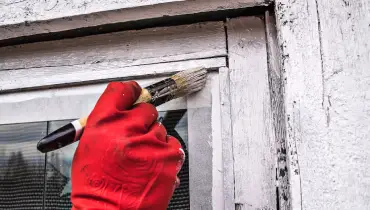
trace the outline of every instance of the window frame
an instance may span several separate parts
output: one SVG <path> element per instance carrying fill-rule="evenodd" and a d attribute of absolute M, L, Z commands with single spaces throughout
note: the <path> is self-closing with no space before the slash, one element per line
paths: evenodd
<path fill-rule="evenodd" d="M 240 208 L 244 205 L 252 205 L 258 208 L 269 208 L 273 209 L 277 206 L 276 187 L 283 188 L 275 184 L 276 170 L 275 164 L 276 152 L 274 142 L 275 135 L 271 121 L 271 117 L 270 91 L 277 90 L 269 87 L 269 71 L 273 68 L 267 67 L 267 63 L 273 61 L 275 54 L 267 55 L 266 48 L 270 43 L 265 40 L 272 35 L 265 31 L 263 20 L 257 17 L 239 17 L 225 21 L 225 26 L 224 49 L 211 51 L 212 53 L 199 52 L 190 56 L 184 52 L 179 56 L 172 57 L 164 62 L 160 59 L 155 63 L 125 67 L 124 69 L 114 69 L 114 77 L 104 77 L 103 81 L 126 79 L 146 78 L 150 76 L 164 76 L 189 67 L 203 66 L 211 69 L 212 72 L 218 72 L 218 85 L 212 87 L 211 101 L 215 101 L 212 111 L 211 125 L 213 137 L 222 139 L 217 141 L 221 147 L 221 155 L 214 152 L 213 157 L 222 157 L 221 161 L 214 159 L 218 164 L 212 166 L 212 171 L 218 170 L 222 175 L 212 187 L 212 209 L 228 209 L 232 210 Z M 98 96 L 98 88 L 102 92 L 103 85 L 95 78 L 85 82 L 81 76 L 69 83 L 64 81 L 48 83 L 48 77 L 43 77 L 44 84 L 40 86 L 33 81 L 34 86 L 30 85 L 26 76 L 30 77 L 36 72 L 41 72 L 42 68 L 32 70 L 25 76 L 19 75 L 21 71 L 0 71 L 0 79 L 10 80 L 8 89 L 0 86 L 0 95 L 0 116 L 6 115 L 5 119 L 0 117 L 0 124 L 6 122 L 16 122 L 27 117 L 41 121 L 49 119 L 71 119 L 77 112 L 78 116 L 89 114 L 87 110 L 93 107 L 86 107 L 73 113 L 58 112 L 66 107 L 57 100 L 53 100 L 57 96 L 62 96 L 69 92 L 74 92 L 74 88 L 78 89 L 83 87 L 77 85 L 85 85 L 92 88 L 87 90 Z M 51 104 L 56 103 L 51 107 L 58 108 L 51 114 L 38 116 L 20 108 L 26 100 L 42 100 L 41 99 Z M 201 107 L 205 100 L 198 94 L 199 99 L 191 102 L 177 101 L 170 102 L 158 108 L 159 111 L 164 110 L 174 103 L 190 106 Z M 83 97 L 69 98 L 73 106 L 83 102 Z M 248 158 L 250 150 L 262 164 L 254 164 L 253 160 Z M 32 108 L 46 108 L 45 103 L 38 101 Z M 63 80 L 75 74 L 64 74 L 63 69 L 72 70 L 61 66 Z M 21 111 L 12 117 L 8 112 L 12 109 Z M 255 101 L 251 96 L 259 95 L 263 97 Z M 262 136 L 249 135 L 254 132 L 265 134 Z M 260 109 L 262 103 L 264 112 L 255 112 Z M 109 73 L 109 69 L 105 69 L 102 74 Z M 258 123 L 249 123 L 248 118 Z M 222 188 L 222 196 L 217 190 Z M 256 176 L 257 179 L 251 180 L 251 176 Z M 5 105 L 8 109 L 1 110 Z M 20 80 L 21 86 L 16 86 Z M 206 40 L 211 43 L 215 40 Z M 18 74 L 19 77 L 11 77 Z M 245 84 L 249 81 L 253 81 L 249 84 Z M 51 87 L 55 89 L 46 90 Z M 78 68 L 76 65 L 71 68 Z M 220 161 L 222 166 L 220 171 Z"/>
<path fill-rule="evenodd" d="M 220 209 L 223 205 L 223 183 L 222 148 L 220 111 L 220 71 L 227 72 L 227 68 L 219 64 L 226 58 L 219 58 L 215 59 L 206 59 L 201 62 L 210 64 L 211 68 L 208 75 L 206 86 L 203 90 L 190 96 L 177 99 L 157 107 L 159 112 L 160 111 L 188 108 L 188 133 L 190 200 L 191 209 Z M 79 86 L 66 87 L 25 91 L 4 94 L 0 95 L 0 106 L 6 116 L 0 119 L 0 124 L 21 123 L 47 121 L 61 120 L 78 118 L 88 114 L 92 109 L 101 93 L 109 82 L 90 84 Z M 141 85 L 150 84 L 163 78 L 163 74 L 159 74 L 157 77 L 153 78 L 136 79 Z M 186 66 L 193 67 L 197 66 L 199 62 L 194 62 L 190 65 L 186 62 L 176 62 L 182 66 L 184 70 Z M 206 108 L 211 112 L 207 115 L 195 115 L 191 114 Z M 33 110 L 34 106 L 41 106 L 43 107 L 27 115 L 28 110 Z M 208 158 L 208 161 L 202 161 L 191 157 L 200 156 Z M 145 66 L 145 69 L 156 69 L 157 64 Z M 178 65 L 174 65 L 169 69 L 164 69 L 170 74 Z M 211 174 L 205 173 L 201 173 L 201 169 L 207 169 Z M 199 122 L 210 122 L 210 125 L 203 124 Z M 203 150 L 208 146 L 213 149 L 209 150 Z M 202 126 L 208 132 L 202 132 Z M 78 107 L 75 109 L 68 109 L 68 107 Z M 130 75 L 128 78 L 134 77 L 136 75 Z M 210 145 L 204 146 L 204 142 Z M 147 73 L 157 75 L 153 72 Z M 198 184 L 203 182 L 204 186 Z M 88 94 L 83 96 L 84 92 Z M 70 102 L 76 102 L 71 105 Z M 199 128 L 195 130 L 192 128 Z"/>

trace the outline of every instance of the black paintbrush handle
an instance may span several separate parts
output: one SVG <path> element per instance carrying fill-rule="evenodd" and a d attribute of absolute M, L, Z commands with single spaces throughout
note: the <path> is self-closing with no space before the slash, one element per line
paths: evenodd
<path fill-rule="evenodd" d="M 49 152 L 63 147 L 73 143 L 73 142 L 78 141 L 83 131 L 84 127 L 82 127 L 81 118 L 80 120 L 76 120 L 56 130 L 45 137 L 38 142 L 37 147 L 38 150 L 43 153 Z"/>
<path fill-rule="evenodd" d="M 134 104 L 141 103 L 150 103 L 156 106 L 160 105 L 178 97 L 200 90 L 199 87 L 196 86 L 192 89 L 188 87 L 189 83 L 188 79 L 193 82 L 199 85 L 199 81 L 202 81 L 205 83 L 205 78 L 202 80 L 197 80 L 193 78 L 194 75 L 199 76 L 206 76 L 206 71 L 202 68 L 195 68 L 188 71 L 180 72 L 168 78 L 153 84 L 147 87 L 143 88 L 141 94 L 138 99 Z M 64 126 L 48 135 L 39 141 L 37 147 L 38 150 L 44 153 L 52 151 L 61 148 L 79 140 L 81 136 L 87 120 L 87 116 L 78 120 L 76 120 Z M 199 75 L 195 73 L 197 71 L 203 71 Z"/>
<path fill-rule="evenodd" d="M 73 143 L 79 140 L 82 134 L 87 120 L 87 116 L 74 121 L 60 128 L 46 136 L 38 142 L 37 147 L 38 150 L 43 153 L 50 152 L 58 149 Z M 154 105 L 154 106 L 158 106 L 162 104 L 175 98 L 174 93 L 166 94 L 160 94 L 164 91 L 169 88 L 176 89 L 176 83 L 172 78 L 168 78 L 142 89 L 140 96 L 134 104 L 143 103 L 150 103 Z"/>

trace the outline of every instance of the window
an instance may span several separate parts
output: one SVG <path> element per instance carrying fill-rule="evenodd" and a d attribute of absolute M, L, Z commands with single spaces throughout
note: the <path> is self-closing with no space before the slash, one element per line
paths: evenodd
<path fill-rule="evenodd" d="M 77 88 L 61 88 L 54 90 L 32 91 L 15 94 L 19 97 L 24 94 L 30 96 L 34 93 L 41 96 L 43 92 L 57 92 L 61 94 L 50 98 L 38 97 L 26 101 L 20 106 L 13 106 L 17 103 L 5 103 L 0 106 L 11 109 L 13 114 L 17 113 L 28 115 L 23 118 L 26 121 L 37 121 L 38 118 L 31 119 L 27 113 L 36 104 L 43 104 L 44 108 L 39 112 L 33 114 L 41 117 L 55 111 L 57 107 L 65 111 L 61 112 L 46 121 L 15 124 L 6 124 L 0 125 L 0 143 L 3 144 L 2 151 L 3 164 L 7 164 L 2 167 L 3 186 L 6 191 L 7 183 L 19 183 L 19 188 L 14 188 L 17 192 L 10 191 L 10 198 L 3 198 L 2 202 L 6 208 L 20 208 L 37 203 L 34 207 L 49 209 L 67 209 L 71 207 L 70 200 L 70 169 L 74 151 L 78 142 L 56 151 L 43 155 L 36 150 L 37 141 L 47 134 L 76 118 L 80 116 L 76 111 L 86 112 L 83 107 L 92 107 L 103 90 L 106 84 L 97 85 L 87 85 Z M 187 98 L 180 98 L 158 107 L 160 115 L 164 117 L 164 123 L 169 133 L 182 141 L 184 146 L 188 151 L 186 162 L 180 174 L 181 182 L 181 187 L 177 189 L 170 204 L 169 209 L 190 209 L 190 206 L 210 207 L 212 203 L 212 188 L 213 184 L 212 175 L 212 162 L 213 144 L 211 125 L 212 107 L 211 86 L 217 82 L 217 73 L 210 73 L 205 90 Z M 69 105 L 71 100 L 81 97 L 82 94 L 84 98 L 77 104 Z M 14 202 L 22 197 L 25 204 Z M 139 80 L 141 84 L 150 82 L 154 80 Z M 26 185 L 28 179 L 32 179 L 33 185 Z M 75 116 L 67 120 L 61 120 L 68 116 Z M 8 173 L 13 173 L 18 175 L 9 177 Z M 54 100 L 60 102 L 55 105 Z"/>
<path fill-rule="evenodd" d="M 37 152 L 35 148 L 38 139 L 46 134 L 46 122 L 36 122 L 34 123 L 0 125 L 0 176 L 0 209 L 42 209 L 43 202 L 45 158 L 43 154 Z"/>
<path fill-rule="evenodd" d="M 54 151 L 47 154 L 46 171 L 45 194 L 45 209 L 64 209 L 69 210 L 71 207 L 70 200 L 71 184 L 70 180 L 71 176 L 71 166 L 74 152 L 79 142 L 76 142 L 59 150 Z M 187 121 L 187 109 L 180 109 L 178 110 L 165 111 L 159 112 L 159 116 L 163 117 L 163 123 L 166 127 L 168 134 L 173 136 L 180 140 L 187 155 L 188 156 L 187 150 L 188 146 Z M 190 209 L 189 188 L 189 163 L 188 158 L 184 161 L 184 165 L 178 176 L 181 180 L 181 186 L 176 190 L 172 199 L 169 205 L 169 209 Z M 48 125 L 48 133 L 49 133 L 70 122 L 72 120 L 62 120 L 60 121 L 50 121 Z"/>
<path fill-rule="evenodd" d="M 203 90 L 191 96 L 177 99 L 157 107 L 158 111 L 163 115 L 170 113 L 176 115 L 185 112 L 174 129 L 187 144 L 189 167 L 188 173 L 189 185 L 188 192 L 179 190 L 173 199 L 171 205 L 178 205 L 172 209 L 223 209 L 249 204 L 259 208 L 276 208 L 276 158 L 274 154 L 276 150 L 274 131 L 271 122 L 271 102 L 268 73 L 266 41 L 265 25 L 261 19 L 256 17 L 242 17 L 220 22 L 209 22 L 111 33 L 53 41 L 26 44 L 0 48 L 0 138 L 1 150 L 2 165 L 7 164 L 8 159 L 12 160 L 10 167 L 11 171 L 21 170 L 24 175 L 32 178 L 16 166 L 22 163 L 21 158 L 36 164 L 33 171 L 38 175 L 33 179 L 39 186 L 32 195 L 37 205 L 10 199 L 6 205 L 28 205 L 40 209 L 68 206 L 69 178 L 69 167 L 75 144 L 45 156 L 36 151 L 36 143 L 44 135 L 67 121 L 88 115 L 109 81 L 137 80 L 142 86 L 155 82 L 180 70 L 202 66 L 209 69 L 207 84 Z M 31 188 L 24 184 L 16 183 L 23 187 L 20 191 Z M 21 196 L 15 190 L 13 196 Z M 2 178 L 6 172 L 1 168 Z M 186 198 L 189 194 L 189 200 L 185 202 Z M 26 196 L 31 197 L 27 190 Z"/>

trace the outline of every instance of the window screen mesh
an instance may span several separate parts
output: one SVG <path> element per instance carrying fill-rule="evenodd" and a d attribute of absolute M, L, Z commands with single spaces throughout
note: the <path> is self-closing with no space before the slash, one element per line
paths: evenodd
<path fill-rule="evenodd" d="M 0 125 L 0 186 L 0 209 L 34 209 L 71 210 L 70 194 L 71 190 L 70 174 L 72 159 L 77 143 L 68 146 L 56 151 L 44 155 L 36 150 L 36 144 L 40 138 L 71 121 L 68 120 L 64 121 L 57 121 L 4 125 Z M 178 176 L 181 182 L 180 187 L 176 189 L 173 197 L 170 202 L 168 209 L 190 209 L 189 186 L 189 169 L 187 147 L 188 136 L 187 131 L 187 119 L 186 110 L 175 110 L 173 111 L 161 112 L 158 114 L 164 118 L 163 123 L 166 127 L 169 135 L 173 136 L 180 140 L 186 154 L 186 158 L 183 167 Z"/>
<path fill-rule="evenodd" d="M 46 122 L 40 123 L 31 123 L 23 124 L 1 125 L 0 128 L 0 205 L 0 209 L 12 209 L 16 210 L 35 209 L 42 209 L 43 203 L 44 177 L 44 166 L 45 160 L 44 155 L 36 151 L 36 144 L 39 139 L 46 135 Z"/>

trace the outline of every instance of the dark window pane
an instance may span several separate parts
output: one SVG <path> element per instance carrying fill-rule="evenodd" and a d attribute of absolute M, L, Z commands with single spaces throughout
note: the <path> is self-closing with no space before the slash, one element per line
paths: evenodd
<path fill-rule="evenodd" d="M 180 186 L 176 189 L 168 207 L 168 209 L 174 210 L 179 209 L 185 210 L 190 209 L 189 183 L 189 169 L 188 152 L 187 148 L 188 144 L 188 122 L 186 110 L 172 110 L 174 111 L 161 112 L 158 114 L 164 118 L 163 123 L 167 130 L 168 134 L 175 137 L 175 138 L 179 139 L 185 152 L 186 159 L 180 172 L 178 176 L 180 180 Z"/>
<path fill-rule="evenodd" d="M 71 165 L 74 152 L 79 142 L 73 144 L 56 151 L 47 154 L 47 173 L 46 202 L 45 200 L 46 209 L 62 209 L 68 210 L 71 208 L 70 199 L 71 186 L 70 177 Z M 190 209 L 189 188 L 189 175 L 188 154 L 186 149 L 188 140 L 187 123 L 188 122 L 187 117 L 186 110 L 173 110 L 175 111 L 159 112 L 160 116 L 164 117 L 163 123 L 167 129 L 168 134 L 180 139 L 181 142 L 185 150 L 186 158 L 184 165 L 178 176 L 181 181 L 180 187 L 175 192 L 168 209 Z M 70 119 L 65 121 L 55 121 L 49 122 L 49 133 L 72 121 Z"/>
<path fill-rule="evenodd" d="M 46 172 L 47 176 L 46 181 L 45 204 L 45 209 L 56 209 L 61 210 L 66 209 L 70 210 L 72 206 L 70 201 L 71 185 L 70 176 L 71 178 L 71 167 L 73 156 L 79 142 L 76 142 L 63 148 L 49 153 L 47 155 L 47 159 Z M 49 122 L 48 129 L 48 133 L 52 132 L 66 124 L 70 123 L 73 120 L 63 120 L 61 121 L 53 121 Z"/>
<path fill-rule="evenodd" d="M 44 171 L 45 155 L 36 150 L 37 141 L 46 135 L 46 122 L 39 122 L 37 123 L 11 124 L 9 125 L 0 125 L 0 209 L 42 209 L 43 201 L 44 179 Z"/>

